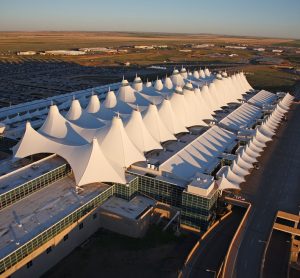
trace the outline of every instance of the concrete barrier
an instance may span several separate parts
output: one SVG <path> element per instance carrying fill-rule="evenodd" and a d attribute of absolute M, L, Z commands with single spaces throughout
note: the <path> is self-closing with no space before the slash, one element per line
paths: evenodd
<path fill-rule="evenodd" d="M 251 209 L 251 204 L 247 202 L 241 202 L 245 205 L 249 205 L 246 212 L 229 246 L 225 259 L 222 272 L 222 276 L 223 278 L 234 277 L 235 264 L 241 241 L 246 227 L 246 223 L 248 219 Z"/>
<path fill-rule="evenodd" d="M 184 265 L 182 269 L 179 273 L 178 277 L 188 277 L 192 269 L 194 262 L 196 250 L 197 252 L 201 246 L 201 243 L 213 229 L 217 227 L 222 221 L 230 215 L 232 214 L 232 211 L 230 211 L 227 213 L 214 223 L 200 238 L 196 243 L 189 253 L 184 263 Z"/>

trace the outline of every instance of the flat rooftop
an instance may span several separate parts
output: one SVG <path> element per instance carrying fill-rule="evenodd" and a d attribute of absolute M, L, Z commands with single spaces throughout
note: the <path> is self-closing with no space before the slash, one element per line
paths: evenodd
<path fill-rule="evenodd" d="M 143 196 L 137 196 L 132 199 L 133 200 L 128 201 L 117 197 L 113 197 L 109 198 L 106 202 L 101 205 L 101 208 L 114 213 L 121 216 L 131 219 L 138 219 L 140 215 L 147 210 L 155 204 L 155 201 L 152 200 Z"/>
<path fill-rule="evenodd" d="M 7 255 L 51 226 L 87 202 L 109 187 L 109 185 L 99 183 L 81 187 L 84 189 L 76 193 L 74 179 L 70 177 L 66 177 L 30 195 L 30 198 L 25 198 L 14 204 L 2 210 L 0 214 L 0 256 L 3 257 Z"/>
<path fill-rule="evenodd" d="M 2 194 L 17 187 L 18 186 L 36 178 L 37 177 L 42 175 L 68 162 L 60 157 L 54 156 L 47 159 L 43 159 L 42 161 L 38 161 L 33 164 L 34 166 L 27 165 L 21 168 L 14 173 L 16 169 L 14 164 L 8 161 L 1 162 L 0 167 L 5 166 L 6 168 L 12 174 L 0 177 L 0 194 Z"/>

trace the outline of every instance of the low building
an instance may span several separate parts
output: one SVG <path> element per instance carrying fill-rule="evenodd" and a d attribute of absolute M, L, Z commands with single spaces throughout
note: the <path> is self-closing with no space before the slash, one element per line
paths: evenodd
<path fill-rule="evenodd" d="M 43 52 L 47 55 L 63 55 L 70 56 L 85 55 L 86 53 L 87 52 L 76 50 L 52 50 L 48 51 Z"/>
<path fill-rule="evenodd" d="M 264 52 L 265 50 L 265 48 L 253 48 L 253 50 L 260 52 Z"/>
<path fill-rule="evenodd" d="M 245 46 L 240 46 L 229 45 L 225 46 L 225 48 L 230 49 L 235 49 L 244 50 L 248 48 Z"/>
<path fill-rule="evenodd" d="M 80 48 L 79 51 L 82 51 L 86 53 L 91 52 L 96 52 L 111 53 L 115 53 L 119 52 L 115 49 L 108 48 L 104 47 L 92 47 L 90 48 Z"/>
<path fill-rule="evenodd" d="M 283 53 L 284 50 L 280 49 L 273 49 L 272 52 L 275 53 Z"/>
<path fill-rule="evenodd" d="M 197 48 L 195 49 L 200 48 L 210 48 L 216 46 L 213 44 L 196 44 L 198 45 L 193 45 L 192 48 Z"/>
<path fill-rule="evenodd" d="M 16 53 L 18 54 L 16 55 L 22 56 L 26 56 L 35 55 L 38 53 L 35 51 L 21 51 Z"/>
<path fill-rule="evenodd" d="M 136 49 L 151 50 L 155 48 L 153 45 L 135 45 L 134 48 Z"/>

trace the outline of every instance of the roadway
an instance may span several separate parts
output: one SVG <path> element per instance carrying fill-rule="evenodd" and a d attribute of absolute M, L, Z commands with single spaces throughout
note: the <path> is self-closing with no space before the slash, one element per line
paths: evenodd
<path fill-rule="evenodd" d="M 266 254 L 266 257 L 263 272 L 263 277 L 287 277 L 290 247 L 291 245 L 291 236 L 288 234 L 277 230 L 273 230 Z M 276 256 L 272 255 L 276 253 Z"/>
<path fill-rule="evenodd" d="M 190 274 L 187 270 L 185 277 L 193 278 L 196 277 L 206 278 L 214 277 L 216 272 L 218 271 L 222 264 L 225 258 L 228 248 L 233 237 L 240 223 L 245 212 L 244 208 L 237 207 L 233 207 L 232 214 L 219 223 L 203 240 L 200 244 L 200 246 L 193 258 L 190 267 Z"/>
<path fill-rule="evenodd" d="M 300 130 L 299 126 L 300 116 L 300 105 L 294 104 L 288 116 L 288 121 L 281 124 L 274 141 L 269 144 L 259 161 L 261 166 L 259 170 L 254 170 L 247 180 L 242 186 L 242 193 L 252 204 L 252 209 L 247 224 L 244 236 L 240 246 L 235 264 L 235 270 L 234 277 L 251 278 L 256 277 L 260 277 L 260 271 L 265 247 L 268 240 L 273 222 L 277 211 L 281 210 L 293 213 L 298 215 L 300 200 L 300 176 L 299 172 L 300 166 Z M 280 256 L 280 254 L 272 254 L 275 256 Z M 283 277 L 279 275 L 276 277 Z"/>

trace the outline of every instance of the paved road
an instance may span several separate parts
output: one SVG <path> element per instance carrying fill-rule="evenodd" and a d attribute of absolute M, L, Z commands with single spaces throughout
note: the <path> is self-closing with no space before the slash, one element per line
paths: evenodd
<path fill-rule="evenodd" d="M 289 234 L 279 231 L 273 230 L 272 236 L 270 242 L 268 246 L 268 250 L 266 254 L 266 258 L 264 266 L 263 277 L 268 277 L 272 278 L 279 277 L 285 277 L 287 276 L 289 257 L 291 237 Z"/>
<path fill-rule="evenodd" d="M 190 275 L 186 275 L 191 278 L 196 278 L 200 277 L 202 278 L 206 278 L 214 277 L 215 274 L 214 271 L 218 271 L 224 259 L 231 241 L 238 226 L 245 212 L 245 208 L 234 207 L 232 213 L 229 217 L 225 219 L 213 230 L 208 235 L 202 242 L 198 251 L 195 255 L 195 260 L 192 266 L 192 269 Z"/>
<path fill-rule="evenodd" d="M 284 122 L 278 131 L 276 138 L 267 148 L 260 160 L 261 164 L 261 168 L 248 177 L 247 181 L 242 187 L 243 191 L 252 203 L 252 209 L 244 237 L 240 246 L 236 262 L 235 272 L 235 277 L 248 278 L 252 278 L 259 277 L 261 264 L 265 247 L 277 210 L 282 210 L 297 214 L 299 210 L 300 200 L 300 123 L 300 105 L 294 105 L 291 112 L 289 113 L 288 122 Z M 273 254 L 277 256 L 281 254 Z"/>

